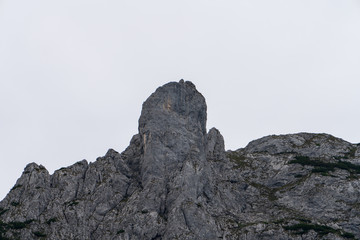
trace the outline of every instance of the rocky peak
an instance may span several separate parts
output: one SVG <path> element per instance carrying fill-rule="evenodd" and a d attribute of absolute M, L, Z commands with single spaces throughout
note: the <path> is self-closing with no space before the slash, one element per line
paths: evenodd
<path fill-rule="evenodd" d="M 0 239 L 109 239 L 128 240 L 149 239 L 153 240 L 184 239 L 231 239 L 272 239 L 276 240 L 291 239 L 360 239 L 360 147 L 329 135 L 305 133 L 268 136 L 251 142 L 243 149 L 225 152 L 223 138 L 219 130 L 213 128 L 206 132 L 206 104 L 204 98 L 191 82 L 182 80 L 161 86 L 144 102 L 139 122 L 139 133 L 133 136 L 128 147 L 121 153 L 111 149 L 102 157 L 91 163 L 84 160 L 56 171 L 51 176 L 43 166 L 34 163 L 28 164 L 23 173 L 4 200 L 0 202 Z"/>
<path fill-rule="evenodd" d="M 188 81 L 181 80 L 180 82 L 171 82 L 157 89 L 143 104 L 141 115 L 139 121 L 139 132 L 141 136 L 146 137 L 149 131 L 159 131 L 163 132 L 173 128 L 184 128 L 189 131 L 192 131 L 196 134 L 206 135 L 206 103 L 204 98 L 196 89 L 195 85 Z"/>
<path fill-rule="evenodd" d="M 207 135 L 207 159 L 210 160 L 221 160 L 225 158 L 225 150 L 224 139 L 219 130 L 215 128 L 211 128 L 213 129 L 210 129 L 208 134 Z"/>
<path fill-rule="evenodd" d="M 147 200 L 145 204 L 146 210 L 156 212 L 168 220 L 168 227 L 173 230 L 166 233 L 170 235 L 177 231 L 187 232 L 189 228 L 193 228 L 211 238 L 215 236 L 214 230 L 204 232 L 201 228 L 194 227 L 205 223 L 203 217 L 197 217 L 205 214 L 195 203 L 201 201 L 208 176 L 209 170 L 206 158 L 206 105 L 204 97 L 199 93 L 191 82 L 181 80 L 180 82 L 171 82 L 159 88 L 144 102 L 139 122 L 139 135 L 142 140 L 141 144 L 143 151 L 141 158 L 141 182 L 144 189 L 142 194 Z M 177 221 L 184 216 L 191 215 L 193 221 Z"/>
<path fill-rule="evenodd" d="M 139 122 L 139 133 L 141 140 L 141 146 L 143 150 L 143 154 L 141 160 L 141 168 L 142 182 L 143 186 L 156 179 L 164 177 L 163 181 L 168 182 L 169 178 L 174 176 L 175 172 L 183 168 L 187 161 L 194 159 L 199 162 L 204 162 L 206 157 L 205 151 L 206 141 L 206 105 L 204 97 L 199 93 L 191 82 L 181 80 L 180 82 L 172 82 L 160 87 L 144 102 Z"/>

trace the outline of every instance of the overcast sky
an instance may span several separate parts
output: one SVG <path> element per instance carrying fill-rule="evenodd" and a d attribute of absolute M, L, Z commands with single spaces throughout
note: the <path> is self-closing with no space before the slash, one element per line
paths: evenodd
<path fill-rule="evenodd" d="M 50 172 L 83 159 L 93 162 L 111 147 L 120 152 L 127 147 L 132 136 L 137 133 L 137 125 L 142 103 L 158 87 L 168 82 L 183 79 L 192 81 L 206 98 L 208 106 L 208 128 L 217 127 L 222 133 L 225 139 L 226 148 L 234 150 L 245 146 L 250 141 L 266 135 L 305 132 L 328 133 L 354 143 L 360 142 L 360 0 L 183 0 L 179 1 L 159 0 L 113 0 L 63 0 L 59 1 L 39 0 L 0 0 L 0 200 L 8 192 L 22 172 L 27 163 L 34 162 L 44 165 Z"/>

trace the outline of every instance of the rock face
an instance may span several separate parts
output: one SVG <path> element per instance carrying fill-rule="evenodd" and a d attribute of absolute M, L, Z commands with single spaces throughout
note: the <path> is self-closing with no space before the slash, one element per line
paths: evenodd
<path fill-rule="evenodd" d="M 139 122 L 139 133 L 133 137 L 128 148 L 122 154 L 110 149 L 105 156 L 90 164 L 84 160 L 50 174 L 43 166 L 32 163 L 26 166 L 22 175 L 0 205 L 0 239 L 175 239 L 360 239 L 360 147 L 329 135 L 304 133 L 265 137 L 251 142 L 243 149 L 224 152 L 224 138 L 216 128 L 206 131 L 206 101 L 192 83 L 182 81 L 169 83 L 159 88 L 144 103 Z"/>

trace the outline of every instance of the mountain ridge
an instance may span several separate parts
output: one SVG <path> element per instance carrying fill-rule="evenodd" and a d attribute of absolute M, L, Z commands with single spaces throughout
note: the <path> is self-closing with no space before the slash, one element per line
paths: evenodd
<path fill-rule="evenodd" d="M 360 211 L 360 146 L 326 134 L 303 133 L 282 135 L 271 135 L 252 141 L 244 148 L 225 151 L 223 137 L 216 127 L 206 131 L 206 102 L 202 94 L 197 91 L 195 85 L 188 81 L 181 80 L 160 86 L 143 104 L 137 134 L 133 136 L 128 147 L 121 154 L 112 149 L 92 163 L 82 160 L 68 167 L 56 170 L 51 176 L 44 166 L 33 163 L 28 164 L 10 192 L 0 203 L 0 239 L 360 239 Z"/>

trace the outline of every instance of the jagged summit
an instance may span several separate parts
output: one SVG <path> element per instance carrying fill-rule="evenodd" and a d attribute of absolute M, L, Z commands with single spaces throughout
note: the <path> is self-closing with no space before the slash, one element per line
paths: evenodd
<path fill-rule="evenodd" d="M 360 146 L 345 141 L 326 134 L 301 133 L 266 137 L 250 142 L 245 148 L 224 152 L 224 138 L 216 127 L 206 131 L 206 102 L 193 83 L 182 80 L 161 86 L 144 102 L 139 122 L 139 132 L 133 136 L 127 149 L 121 153 L 111 149 L 92 164 L 84 160 L 56 171 L 52 175 L 41 165 L 30 163 L 4 200 L 0 202 L 0 239 L 137 239 L 200 239 L 360 239 L 360 233 Z"/>
<path fill-rule="evenodd" d="M 167 128 L 183 126 L 187 129 L 206 134 L 206 111 L 207 109 L 205 99 L 196 89 L 195 85 L 188 81 L 180 80 L 180 82 L 171 82 L 157 89 L 143 104 L 141 115 L 139 121 L 139 132 L 142 136 L 145 131 L 149 131 L 149 129 L 166 131 Z"/>

